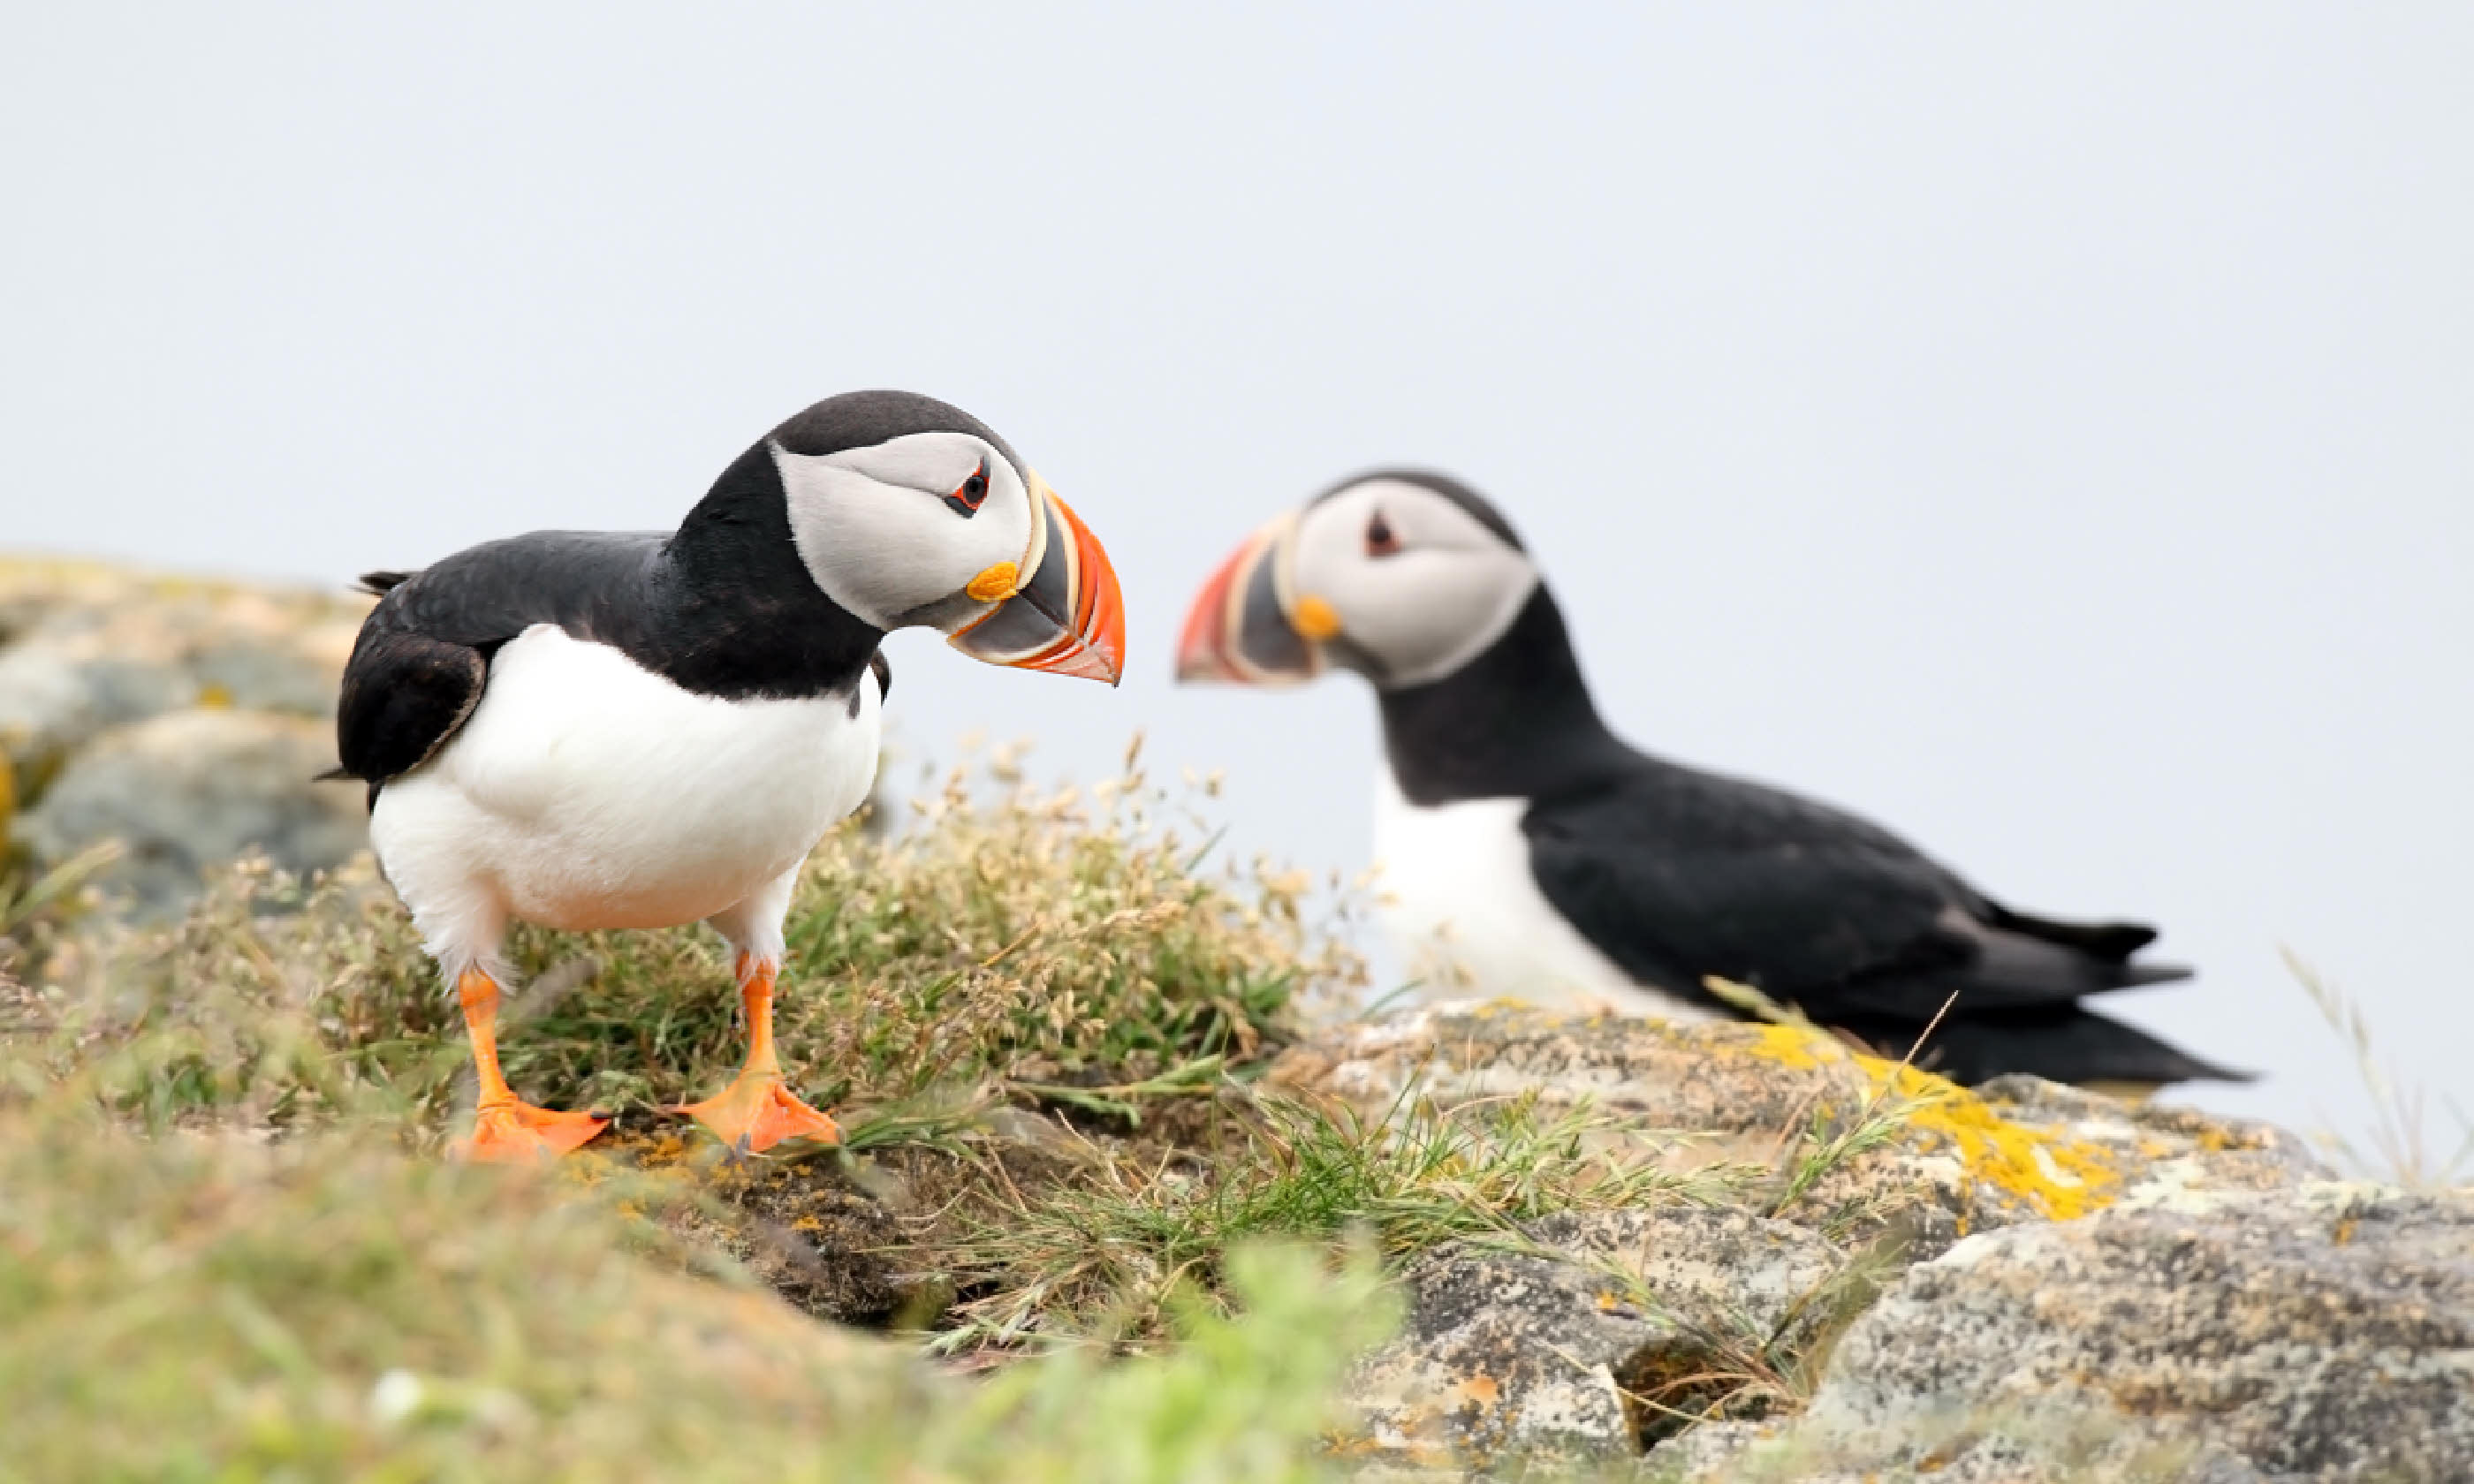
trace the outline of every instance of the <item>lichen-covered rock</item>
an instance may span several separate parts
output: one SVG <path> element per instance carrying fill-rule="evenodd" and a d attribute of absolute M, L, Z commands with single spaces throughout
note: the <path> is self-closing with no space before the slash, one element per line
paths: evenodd
<path fill-rule="evenodd" d="M 1772 1163 L 1791 1185 L 1798 1148 L 1854 1127 L 1896 1099 L 1904 1113 L 1880 1141 L 1834 1162 L 1802 1187 L 1783 1193 L 1778 1215 L 1851 1236 L 1904 1222 L 1921 1239 L 1912 1255 L 1927 1257 L 1952 1237 L 2025 1220 L 2068 1219 L 2119 1205 L 2166 1202 L 2184 1192 L 2281 1188 L 2326 1172 L 2295 1137 L 2271 1127 L 2141 1106 L 2021 1077 L 1972 1092 L 1917 1070 L 1852 1051 L 1827 1035 L 1784 1025 L 1564 1016 L 1503 1002 L 1439 1004 L 1337 1028 L 1286 1053 L 1271 1074 L 1274 1084 L 1379 1111 L 1411 1088 L 1443 1105 L 1529 1094 L 1557 1107 L 1588 1101 L 1682 1161 Z"/>
<path fill-rule="evenodd" d="M 175 911 L 198 890 L 204 870 L 254 850 L 297 873 L 337 867 L 367 844 L 362 793 L 357 786 L 311 783 L 314 774 L 334 765 L 332 730 L 315 720 L 263 712 L 193 707 L 116 730 L 74 757 L 20 825 L 26 843 L 38 859 L 63 859 L 102 840 L 118 839 L 126 849 L 102 884 L 129 894 L 141 917 Z"/>
<path fill-rule="evenodd" d="M 156 576 L 89 562 L 0 561 L 0 745 L 20 771 L 45 772 L 105 730 L 166 711 L 201 704 L 314 717 L 332 715 L 337 680 L 369 600 L 317 592 Z"/>
<path fill-rule="evenodd" d="M 1937 1436 L 1938 1447 L 1921 1448 L 1912 1466 L 1898 1468 L 1856 1464 L 1823 1439 L 1799 1434 L 1785 1424 L 1725 1422 L 1705 1424 L 1653 1450 L 1637 1476 L 1648 1484 L 2272 1484 L 2268 1477 L 2219 1446 L 2194 1438 L 2124 1448 L 2117 1434 L 2059 1431 L 2032 1444 L 1954 1427 Z"/>
<path fill-rule="evenodd" d="M 1413 1268 L 1402 1282 L 1409 1308 L 1405 1334 L 1363 1360 L 1351 1376 L 1346 1398 L 1361 1420 L 1362 1439 L 1352 1456 L 1419 1465 L 1481 1464 L 1509 1458 L 1537 1463 L 1631 1456 L 1639 1447 L 1616 1376 L 1633 1353 L 1667 1331 L 1661 1320 L 1619 1296 L 1606 1279 L 1573 1263 L 1499 1252 L 1455 1248 L 1435 1254 Z"/>
<path fill-rule="evenodd" d="M 2224 1478 L 2239 1465 L 2269 1479 L 2439 1481 L 2474 1479 L 2474 1198 L 2413 1195 L 2382 1187 L 2318 1183 L 2281 1192 L 2184 1193 L 2169 1204 L 2115 1210 L 2072 1223 L 2023 1225 L 1965 1240 L 1938 1260 L 1916 1267 L 1846 1334 L 1806 1418 L 1764 1438 L 1734 1432 L 1678 1448 L 1683 1478 L 1808 1477 L 1788 1469 L 1799 1456 L 1855 1474 L 1930 1471 L 1934 1478 Z"/>
<path fill-rule="evenodd" d="M 1676 1379 L 1726 1368 L 1735 1348 L 1758 1349 L 1803 1320 L 1807 1305 L 1846 1266 L 1842 1254 L 1814 1233 L 1738 1211 L 1677 1208 L 1551 1216 L 1530 1226 L 1518 1251 L 1456 1245 L 1417 1263 L 1404 1281 L 1409 1314 L 1403 1335 L 1368 1356 L 1353 1372 L 1347 1398 L 1363 1424 L 1351 1456 L 1395 1467 L 1503 1466 L 1632 1458 L 1668 1415 L 1643 1401 Z"/>
<path fill-rule="evenodd" d="M 0 557 L 0 868 L 10 848 L 21 848 L 36 871 L 57 865 L 105 833 L 127 834 L 133 856 L 118 878 L 150 912 L 177 906 L 196 890 L 198 867 L 255 844 L 295 867 L 330 864 L 337 842 L 359 831 L 345 820 L 348 788 L 311 784 L 308 773 L 332 764 L 331 737 L 312 749 L 302 739 L 329 731 L 340 675 L 369 600 L 365 597 L 164 576 L 91 562 Z M 280 775 L 239 756 L 248 737 L 273 738 L 268 759 L 288 768 L 314 753 L 309 769 Z M 157 732 L 142 730 L 157 719 L 194 711 L 225 713 L 229 723 L 186 722 Z M 133 770 L 132 758 L 173 765 L 172 776 L 151 782 Z M 177 757 L 167 751 L 194 741 L 209 752 Z M 219 779 L 204 776 L 207 757 L 230 772 Z"/>

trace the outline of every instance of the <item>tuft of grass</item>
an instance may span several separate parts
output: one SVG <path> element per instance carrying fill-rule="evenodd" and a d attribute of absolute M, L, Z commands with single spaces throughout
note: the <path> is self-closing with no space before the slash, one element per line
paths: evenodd
<path fill-rule="evenodd" d="M 0 798 L 0 971 L 21 971 L 27 965 L 46 957 L 66 923 L 90 903 L 90 883 L 122 855 L 122 848 L 116 840 L 100 842 L 49 869 L 38 871 L 21 857 L 11 854 L 6 834 L 6 800 Z M 0 756 L 0 771 L 7 768 L 6 756 Z"/>
<path fill-rule="evenodd" d="M 1839 1341 L 1896 1278 L 1905 1262 L 1895 1238 L 1857 1251 L 1786 1308 L 1776 1323 L 1764 1328 L 1739 1313 L 1714 1322 L 1668 1314 L 1686 1342 L 1667 1348 L 1667 1354 L 1690 1358 L 1682 1365 L 1617 1377 L 1642 1443 L 1650 1446 L 1706 1422 L 1762 1419 L 1803 1413 L 1820 1385 Z M 1665 1311 L 1658 1294 L 1617 1265 L 1606 1264 L 1598 1271 L 1636 1306 L 1650 1312 Z"/>
<path fill-rule="evenodd" d="M 938 1343 L 950 1347 L 1100 1339 L 1138 1345 L 1158 1333 L 1175 1296 L 1198 1285 L 1208 1294 L 1233 1250 L 1264 1237 L 1335 1239 L 1362 1231 L 1383 1257 L 1395 1260 L 1452 1239 L 1480 1239 L 1518 1248 L 1520 1224 L 1550 1213 L 1677 1202 L 1718 1204 L 1748 1172 L 1721 1164 L 1677 1174 L 1640 1146 L 1599 1137 L 1614 1125 L 1589 1108 L 1544 1111 L 1532 1099 L 1442 1110 L 1404 1097 L 1375 1119 L 1349 1109 L 1264 1097 L 1250 1100 L 1224 1148 L 1161 1150 L 1149 1163 L 1099 1156 L 1084 1162 L 1082 1174 L 1029 1196 L 1013 1188 L 971 1212 L 946 1251 L 972 1294 Z"/>
<path fill-rule="evenodd" d="M 1352 958 L 1307 928 L 1304 881 L 1265 871 L 1192 873 L 1193 845 L 1157 818 L 1165 798 L 1134 771 L 1097 789 L 1041 794 L 1018 786 L 988 802 L 958 771 L 900 837 L 875 839 L 857 821 L 829 835 L 806 865 L 787 924 L 788 956 L 776 1029 L 786 1065 L 813 1102 L 875 1108 L 978 1089 L 1134 1118 L 1141 1105 L 1251 1073 L 1291 1038 L 1290 1004 L 1301 992 L 1330 993 L 1361 972 Z M 277 1129 L 316 1126 L 380 1104 L 414 1138 L 435 1143 L 452 1121 L 464 1058 L 460 1023 L 401 909 L 366 863 L 308 884 L 251 861 L 226 872 L 182 922 L 120 942 L 51 999 L 80 1064 L 112 1044 L 148 1041 L 147 1074 L 106 1090 L 157 1127 L 239 1113 Z M 527 982 L 501 1012 L 501 1059 L 520 1091 L 548 1106 L 621 1108 L 686 1101 L 726 1080 L 742 1052 L 732 976 L 720 940 L 702 928 L 581 935 L 519 930 L 509 946 Z"/>
<path fill-rule="evenodd" d="M 1930 1084 L 1911 1076 L 1913 1063 L 1957 997 L 1953 993 L 1939 1009 L 1905 1053 L 1876 1085 L 1864 1102 L 1844 1117 L 1828 1109 L 1815 1109 L 1783 1131 L 1778 1155 L 1783 1174 L 1765 1214 L 1774 1218 L 1787 1211 L 1832 1174 L 1891 1142 L 1931 1101 Z M 1872 1049 L 1851 1037 L 1815 1024 L 1796 1007 L 1780 1005 L 1756 987 L 1710 974 L 1702 982 L 1713 994 L 1753 1017 L 1848 1044 L 1857 1055 L 1872 1056 Z M 1881 1190 L 1833 1213 L 1821 1226 L 1833 1238 L 1882 1214 L 1900 1193 Z"/>
<path fill-rule="evenodd" d="M 2344 1041 L 2372 1105 L 2374 1117 L 2367 1149 L 2333 1130 L 2319 1136 L 2340 1161 L 2360 1176 L 2418 1190 L 2446 1191 L 2474 1182 L 2474 1118 L 2452 1102 L 2444 1103 L 2460 1133 L 2455 1148 L 2442 1154 L 2430 1128 L 2425 1089 L 2396 1079 L 2376 1054 L 2368 1021 L 2361 1007 L 2336 984 L 2289 948 L 2279 948 L 2285 964 L 2333 1031 Z"/>

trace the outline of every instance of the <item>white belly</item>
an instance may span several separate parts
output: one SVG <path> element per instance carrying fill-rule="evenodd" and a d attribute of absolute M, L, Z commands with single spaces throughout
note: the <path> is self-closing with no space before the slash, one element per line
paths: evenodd
<path fill-rule="evenodd" d="M 860 677 L 856 712 L 849 696 L 732 702 L 693 694 L 639 666 L 618 651 L 540 625 L 497 651 L 483 699 L 460 731 L 431 763 L 384 786 L 371 826 L 380 862 L 442 960 L 490 956 L 507 917 L 569 930 L 675 925 L 722 914 L 799 865 L 825 830 L 864 801 L 878 759 L 881 696 L 872 674 Z"/>
<path fill-rule="evenodd" d="M 1553 909 L 1536 884 L 1520 822 L 1528 802 L 1517 799 L 1489 799 L 1420 807 L 1405 801 L 1387 768 L 1378 778 L 1375 848 L 1382 919 L 1411 975 L 1429 998 L 1456 995 L 1503 996 L 1554 1008 L 1658 1015 L 1673 1018 L 1712 1018 L 1710 1012 L 1634 981 Z"/>

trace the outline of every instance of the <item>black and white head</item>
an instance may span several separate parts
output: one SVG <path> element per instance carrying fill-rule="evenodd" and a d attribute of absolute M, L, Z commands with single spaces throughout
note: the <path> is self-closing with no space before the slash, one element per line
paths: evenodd
<path fill-rule="evenodd" d="M 923 395 L 872 390 L 830 397 L 785 421 L 736 466 L 691 519 L 756 527 L 778 507 L 807 576 L 840 609 L 878 630 L 935 627 L 960 651 L 988 662 L 1117 682 L 1124 650 L 1124 606 L 1118 580 L 1103 547 L 1063 500 L 988 426 L 958 408 Z"/>
<path fill-rule="evenodd" d="M 1308 681 L 1329 664 L 1356 671 L 1382 690 L 1423 685 L 1450 675 L 1492 646 L 1512 625 L 1540 585 L 1539 573 L 1509 525 L 1488 502 L 1457 480 L 1430 472 L 1384 470 L 1354 477 L 1257 530 L 1206 582 L 1186 617 L 1178 648 L 1177 679 L 1272 685 Z"/>

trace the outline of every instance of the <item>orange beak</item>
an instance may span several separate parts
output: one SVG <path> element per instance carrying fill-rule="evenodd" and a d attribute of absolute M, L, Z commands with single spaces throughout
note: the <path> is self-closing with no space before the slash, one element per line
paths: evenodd
<path fill-rule="evenodd" d="M 1324 666 L 1322 649 L 1295 622 L 1282 570 L 1298 516 L 1293 512 L 1274 519 L 1249 537 L 1207 579 L 1185 617 L 1176 652 L 1176 678 L 1181 682 L 1215 682 L 1260 685 L 1297 683 L 1315 678 Z"/>
<path fill-rule="evenodd" d="M 1118 683 L 1123 665 L 1125 608 L 1119 580 L 1102 545 L 1065 502 L 1034 475 L 1030 482 L 1035 511 L 1040 515 L 1023 568 L 1031 576 L 982 617 L 950 637 L 952 646 L 984 662 Z"/>

